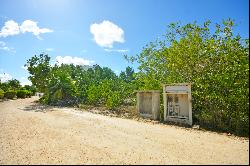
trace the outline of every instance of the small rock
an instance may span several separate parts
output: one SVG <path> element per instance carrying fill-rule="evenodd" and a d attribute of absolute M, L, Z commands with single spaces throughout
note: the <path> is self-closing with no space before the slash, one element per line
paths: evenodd
<path fill-rule="evenodd" d="M 201 127 L 198 125 L 193 125 L 193 127 L 191 128 L 195 129 L 199 129 Z"/>

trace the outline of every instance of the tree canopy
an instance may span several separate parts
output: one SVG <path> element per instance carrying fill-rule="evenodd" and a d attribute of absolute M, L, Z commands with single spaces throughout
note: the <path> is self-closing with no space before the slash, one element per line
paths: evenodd
<path fill-rule="evenodd" d="M 161 89 L 161 83 L 181 83 L 185 82 L 192 83 L 193 113 L 195 122 L 209 128 L 218 129 L 225 131 L 241 133 L 249 133 L 249 72 L 249 39 L 243 39 L 238 35 L 233 34 L 234 23 L 231 19 L 227 19 L 220 24 L 215 25 L 215 31 L 211 31 L 211 22 L 207 21 L 202 25 L 197 25 L 197 23 L 182 25 L 179 23 L 173 23 L 169 25 L 167 31 L 162 40 L 157 40 L 146 45 L 140 54 L 130 57 L 126 57 L 131 61 L 137 61 L 139 64 L 139 71 L 137 74 L 137 81 L 140 89 Z"/>

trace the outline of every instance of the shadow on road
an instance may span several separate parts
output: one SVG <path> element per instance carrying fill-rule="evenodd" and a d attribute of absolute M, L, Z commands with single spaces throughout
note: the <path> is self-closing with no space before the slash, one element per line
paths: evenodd
<path fill-rule="evenodd" d="M 34 104 L 27 106 L 23 108 L 17 108 L 24 111 L 38 112 L 42 112 L 44 113 L 48 112 L 55 111 L 52 106 L 43 105 L 38 103 L 34 103 L 33 101 Z"/>

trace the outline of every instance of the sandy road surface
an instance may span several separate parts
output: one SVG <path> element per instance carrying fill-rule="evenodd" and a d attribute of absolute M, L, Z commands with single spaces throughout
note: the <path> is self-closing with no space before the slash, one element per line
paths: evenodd
<path fill-rule="evenodd" d="M 38 108 L 36 110 L 32 107 L 33 101 L 38 98 L 34 97 L 30 99 L 21 99 L 10 101 L 0 102 L 0 164 L 249 164 L 249 140 L 224 135 L 220 134 L 159 124 L 145 123 L 132 120 L 105 116 L 86 112 L 80 112 L 73 109 L 48 109 L 45 113 Z"/>

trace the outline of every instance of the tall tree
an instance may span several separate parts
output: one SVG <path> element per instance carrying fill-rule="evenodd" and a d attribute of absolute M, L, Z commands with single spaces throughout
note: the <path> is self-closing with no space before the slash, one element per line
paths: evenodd
<path fill-rule="evenodd" d="M 134 70 L 130 67 L 128 67 L 130 66 L 126 67 L 126 70 L 121 72 L 119 76 L 123 81 L 127 82 L 127 83 L 132 81 L 135 80 L 135 74 Z"/>
<path fill-rule="evenodd" d="M 237 133 L 249 134 L 249 128 L 248 124 L 249 120 L 249 39 L 243 39 L 238 35 L 233 34 L 234 23 L 231 19 L 227 19 L 220 24 L 216 24 L 215 31 L 211 30 L 211 24 L 208 20 L 201 26 L 196 23 L 188 24 L 181 26 L 180 23 L 173 23 L 168 26 L 167 32 L 162 39 L 150 43 L 144 48 L 140 54 L 131 58 L 139 63 L 139 71 L 137 75 L 137 81 L 140 89 L 161 89 L 161 83 L 179 83 L 188 82 L 192 83 L 193 109 L 194 121 L 205 127 L 214 128 Z"/>
<path fill-rule="evenodd" d="M 21 86 L 20 81 L 17 80 L 17 79 L 14 79 L 10 80 L 7 82 L 12 89 L 15 90 L 20 88 Z"/>
<path fill-rule="evenodd" d="M 50 75 L 51 67 L 49 63 L 50 61 L 50 57 L 46 54 L 43 53 L 38 56 L 36 55 L 27 60 L 27 64 L 26 62 L 25 66 L 29 67 L 27 68 L 31 76 L 29 76 L 29 78 L 32 83 L 32 84 L 36 86 L 40 92 L 45 92 L 47 88 L 49 80 Z"/>

